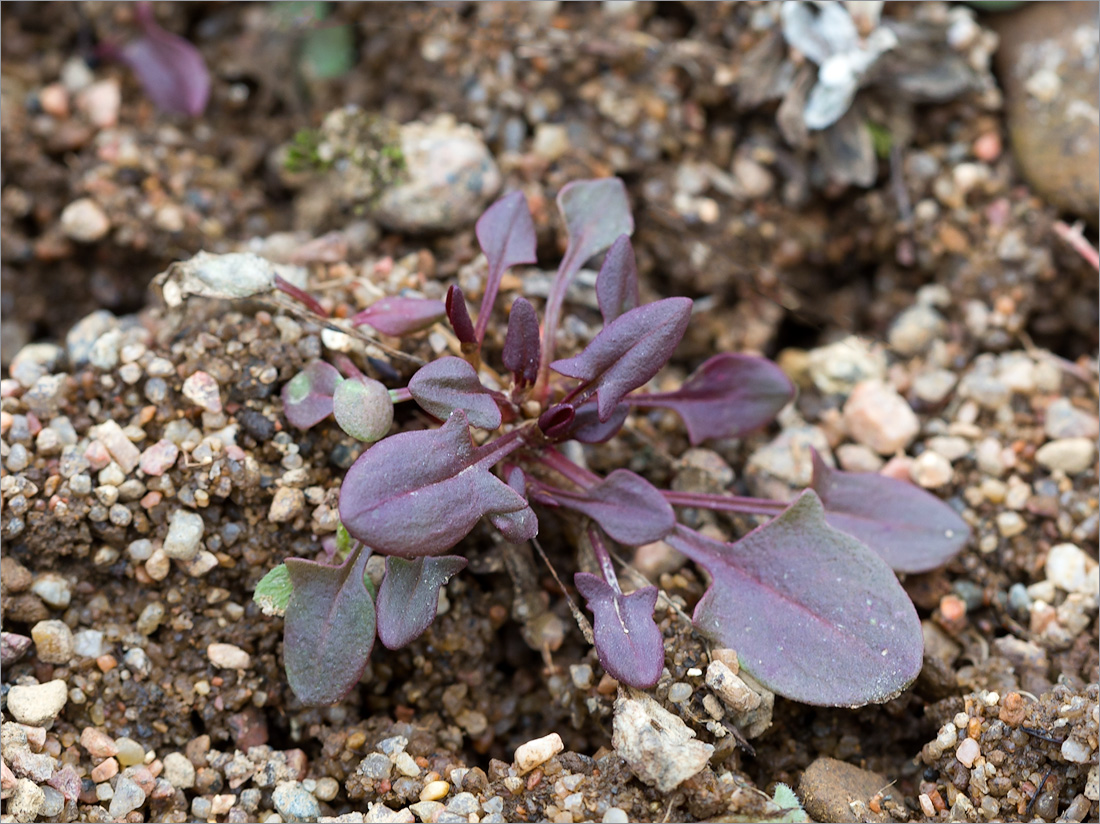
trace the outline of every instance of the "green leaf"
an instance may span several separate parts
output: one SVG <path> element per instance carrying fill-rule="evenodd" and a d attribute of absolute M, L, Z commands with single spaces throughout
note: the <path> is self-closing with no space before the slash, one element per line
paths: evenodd
<path fill-rule="evenodd" d="M 365 668 L 374 643 L 376 623 L 374 601 L 364 581 L 367 559 L 371 553 L 360 544 L 340 567 L 336 567 L 296 558 L 288 559 L 286 563 L 293 590 L 286 612 L 284 631 L 284 660 L 289 684 L 301 702 L 309 707 L 331 704 L 342 698 L 356 686 Z"/>
<path fill-rule="evenodd" d="M 292 593 L 292 586 L 288 570 L 285 564 L 279 564 L 267 573 L 260 581 L 254 590 L 253 599 L 260 607 L 264 614 L 280 616 L 284 615 Z"/>

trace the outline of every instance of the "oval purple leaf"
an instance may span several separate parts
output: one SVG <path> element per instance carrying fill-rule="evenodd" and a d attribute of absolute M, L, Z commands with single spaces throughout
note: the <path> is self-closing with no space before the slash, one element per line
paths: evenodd
<path fill-rule="evenodd" d="M 690 317 L 692 301 L 681 297 L 665 299 L 630 310 L 607 325 L 580 354 L 572 358 L 553 362 L 550 367 L 561 374 L 588 382 L 596 386 L 599 420 L 607 421 L 626 394 L 648 382 L 667 362 L 686 330 Z"/>
<path fill-rule="evenodd" d="M 334 412 L 333 396 L 337 385 L 342 379 L 337 369 L 325 361 L 314 361 L 307 365 L 305 369 L 285 384 L 281 394 L 284 406 L 284 413 L 289 423 L 299 429 L 307 430 Z"/>
<path fill-rule="evenodd" d="M 659 592 L 655 586 L 648 586 L 626 595 L 616 592 L 600 577 L 589 573 L 579 572 L 574 575 L 574 584 L 586 600 L 593 617 L 594 644 L 602 666 L 616 680 L 639 689 L 646 689 L 655 685 L 660 678 L 664 665 L 663 637 L 652 616 Z"/>
<path fill-rule="evenodd" d="M 510 267 L 517 264 L 535 263 L 537 240 L 534 224 L 523 193 L 517 191 L 500 198 L 479 219 L 475 227 L 476 236 L 488 262 L 489 270 L 484 294 L 478 316 L 476 339 L 479 343 L 483 340 L 488 319 L 493 307 L 503 274 Z"/>
<path fill-rule="evenodd" d="M 165 111 L 193 116 L 202 114 L 208 101 L 210 89 L 210 76 L 202 56 L 196 47 L 188 41 L 163 29 L 156 23 L 150 3 L 137 3 L 134 15 L 144 34 L 123 46 L 119 52 L 119 58 L 134 72 L 146 93 L 156 106 Z"/>
<path fill-rule="evenodd" d="M 417 638 L 430 626 L 436 615 L 439 590 L 453 576 L 466 567 L 467 559 L 457 556 L 446 556 L 419 558 L 412 560 L 391 556 L 386 559 L 386 572 L 378 591 L 377 608 L 377 628 L 379 640 L 390 650 L 400 649 Z"/>
<path fill-rule="evenodd" d="M 811 487 L 819 496 L 825 508 L 825 519 L 831 526 L 860 540 L 879 554 L 895 571 L 912 573 L 923 572 L 942 566 L 964 548 L 970 536 L 970 528 L 960 516 L 939 498 L 912 484 L 873 473 L 851 473 L 832 469 L 825 464 L 818 453 L 813 451 L 814 475 Z"/>
<path fill-rule="evenodd" d="M 740 437 L 771 422 L 775 416 L 794 396 L 794 385 L 779 367 L 765 358 L 737 353 L 723 353 L 710 358 L 684 382 L 680 389 L 674 392 L 634 395 L 627 398 L 630 404 L 645 407 L 660 407 L 673 409 L 683 420 L 693 445 L 712 439 Z"/>
<path fill-rule="evenodd" d="M 446 316 L 446 306 L 442 301 L 420 298 L 398 297 L 388 297 L 381 299 L 352 317 L 352 325 L 369 325 L 378 331 L 393 336 L 399 336 L 425 329 Z"/>
<path fill-rule="evenodd" d="M 448 289 L 445 302 L 446 314 L 459 341 L 464 344 L 474 343 L 476 339 L 473 325 L 470 318 L 462 290 L 456 285 L 452 284 Z"/>
<path fill-rule="evenodd" d="M 540 343 L 538 318 L 534 308 L 525 298 L 520 297 L 516 299 L 512 306 L 502 352 L 502 360 L 506 368 L 513 373 L 517 384 L 533 383 L 537 379 L 540 353 Z"/>
<path fill-rule="evenodd" d="M 608 251 L 597 277 L 595 288 L 599 307 L 605 324 L 611 322 L 625 312 L 639 305 L 636 258 L 629 236 L 624 234 L 618 237 Z"/>
<path fill-rule="evenodd" d="M 358 682 L 370 656 L 375 636 L 375 607 L 363 578 L 370 551 L 358 546 L 339 568 L 297 558 L 290 558 L 285 561 L 293 590 L 287 606 L 284 627 L 284 659 L 288 682 L 298 699 L 308 707 L 334 703 L 351 691 Z"/>
<path fill-rule="evenodd" d="M 529 507 L 524 497 L 488 471 L 521 443 L 517 440 L 502 449 L 491 443 L 477 450 L 472 444 L 465 413 L 457 409 L 440 429 L 402 432 L 382 440 L 361 455 L 347 472 L 340 489 L 339 515 L 348 533 L 379 552 L 410 558 L 443 553 L 468 534 L 483 515 L 518 512 Z"/>
<path fill-rule="evenodd" d="M 887 564 L 860 541 L 827 525 L 823 506 L 814 491 L 806 490 L 784 513 L 730 545 L 678 526 L 665 540 L 707 570 L 713 581 L 694 611 L 694 625 L 714 643 L 737 650 L 742 666 L 767 688 L 783 696 L 808 704 L 853 707 L 887 701 L 905 689 L 919 675 L 923 658 L 923 637 L 916 610 Z"/>
<path fill-rule="evenodd" d="M 600 421 L 598 414 L 596 402 L 590 401 L 577 407 L 575 417 L 567 436 L 580 442 L 590 444 L 604 443 L 616 435 L 622 427 L 629 413 L 629 406 L 625 403 L 618 404 L 607 421 Z"/>
<path fill-rule="evenodd" d="M 442 420 L 447 420 L 455 409 L 464 410 L 470 423 L 480 428 L 494 430 L 502 424 L 502 414 L 490 391 L 482 385 L 475 369 L 466 360 L 450 356 L 432 362 L 419 369 L 408 384 L 409 391 L 420 406 L 430 414 Z"/>

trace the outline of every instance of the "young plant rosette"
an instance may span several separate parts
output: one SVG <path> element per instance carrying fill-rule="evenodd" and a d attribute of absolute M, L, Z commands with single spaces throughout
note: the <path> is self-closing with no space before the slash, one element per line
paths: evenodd
<path fill-rule="evenodd" d="M 694 628 L 717 646 L 736 649 L 741 665 L 767 689 L 810 704 L 849 706 L 886 701 L 907 687 L 921 670 L 923 646 L 920 621 L 894 572 L 921 572 L 941 565 L 965 546 L 970 530 L 956 513 L 931 494 L 898 480 L 832 470 L 815 454 L 813 484 L 789 503 L 731 495 L 665 491 L 624 468 L 602 477 L 567 459 L 560 446 L 571 440 L 594 447 L 614 437 L 634 408 L 672 409 L 683 420 L 691 443 L 742 436 L 769 423 L 795 392 L 789 379 L 769 360 L 732 352 L 711 356 L 676 391 L 651 393 L 644 388 L 672 356 L 689 323 L 693 301 L 678 296 L 641 305 L 630 235 L 634 229 L 624 186 L 617 178 L 570 183 L 557 196 L 569 241 L 545 307 L 541 328 L 533 305 L 518 297 L 510 308 L 500 359 L 512 382 L 502 390 L 485 384 L 479 371 L 482 345 L 503 274 L 511 265 L 535 263 L 536 233 L 522 193 L 504 196 L 479 219 L 475 230 L 489 268 L 477 322 L 471 319 L 462 291 L 452 285 L 445 302 L 402 298 L 380 300 L 353 319 L 388 334 L 407 334 L 447 319 L 459 340 L 464 357 L 444 357 L 419 368 L 405 389 L 390 390 L 363 375 L 350 361 L 312 363 L 283 389 L 289 423 L 304 430 L 332 414 L 346 432 L 371 443 L 348 471 L 341 486 L 339 565 L 290 558 L 260 581 L 255 598 L 270 611 L 285 614 L 284 655 L 289 684 L 304 704 L 327 704 L 340 699 L 360 681 L 376 635 L 388 649 L 400 648 L 425 631 L 435 617 L 439 589 L 467 563 L 454 549 L 484 517 L 512 544 L 535 538 L 540 522 L 531 504 L 581 520 L 588 571 L 575 573 L 574 584 L 592 614 L 594 647 L 605 670 L 620 682 L 640 689 L 655 686 L 664 668 L 664 640 L 653 616 L 659 590 L 652 585 L 624 593 L 615 572 L 609 543 L 632 546 L 663 540 L 706 570 L 711 583 L 693 612 Z M 566 293 L 585 261 L 605 251 L 595 288 L 604 328 L 576 355 L 557 359 L 554 346 Z M 677 523 L 677 506 L 764 515 L 768 520 L 735 543 L 714 540 Z M 393 421 L 393 402 L 414 401 L 441 425 L 383 437 Z M 386 555 L 385 574 L 376 593 L 364 570 L 370 552 Z M 491 434 L 474 442 L 471 426 Z"/>

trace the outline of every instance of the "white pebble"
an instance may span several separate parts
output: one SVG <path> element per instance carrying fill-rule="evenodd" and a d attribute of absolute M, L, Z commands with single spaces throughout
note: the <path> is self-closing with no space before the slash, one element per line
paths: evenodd
<path fill-rule="evenodd" d="M 527 773 L 561 752 L 564 748 L 564 744 L 560 736 L 555 732 L 547 736 L 529 741 L 517 748 L 515 755 L 515 765 L 520 773 Z"/>
<path fill-rule="evenodd" d="M 43 726 L 54 720 L 64 707 L 68 699 L 68 689 L 64 680 L 56 679 L 43 684 L 33 685 L 18 685 L 11 687 L 7 700 L 7 710 L 18 722 L 32 726 Z"/>
<path fill-rule="evenodd" d="M 207 648 L 208 658 L 213 665 L 220 668 L 245 670 L 251 668 L 251 655 L 235 645 L 223 643 L 210 643 Z"/>
<path fill-rule="evenodd" d="M 1048 553 L 1045 566 L 1047 580 L 1064 591 L 1086 594 L 1100 594 L 1100 565 L 1074 544 L 1063 543 L 1052 547 Z"/>
<path fill-rule="evenodd" d="M 173 513 L 170 519 L 169 530 L 163 545 L 163 551 L 169 558 L 184 561 L 193 559 L 199 554 L 205 526 L 202 516 L 197 513 L 184 509 L 180 509 Z"/>
<path fill-rule="evenodd" d="M 980 754 L 980 747 L 977 741 L 971 738 L 966 738 L 959 746 L 956 751 L 956 759 L 964 766 L 968 768 L 972 767 L 975 761 Z"/>

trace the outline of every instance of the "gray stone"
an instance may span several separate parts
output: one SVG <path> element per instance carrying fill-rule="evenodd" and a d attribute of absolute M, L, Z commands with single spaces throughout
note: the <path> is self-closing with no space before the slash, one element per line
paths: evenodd
<path fill-rule="evenodd" d="M 109 805 L 109 813 L 113 818 L 118 819 L 139 808 L 145 803 L 146 794 L 138 784 L 125 775 L 121 775 L 114 786 L 114 794 Z"/>
<path fill-rule="evenodd" d="M 170 558 L 177 560 L 186 561 L 194 559 L 200 553 L 205 526 L 202 516 L 197 513 L 182 509 L 178 509 L 170 518 L 169 530 L 163 545 L 163 551 Z"/>
<path fill-rule="evenodd" d="M 1064 438 L 1050 441 L 1038 449 L 1035 456 L 1038 463 L 1049 470 L 1060 470 L 1069 475 L 1079 474 L 1094 466 L 1096 454 L 1096 443 L 1088 438 Z"/>
<path fill-rule="evenodd" d="M 613 746 L 638 778 L 663 793 L 668 793 L 703 769 L 714 750 L 713 746 L 695 739 L 695 733 L 677 716 L 669 712 L 648 695 L 635 689 L 623 688 L 615 704 Z"/>
<path fill-rule="evenodd" d="M 885 376 L 886 362 L 884 353 L 861 338 L 851 336 L 838 342 L 811 350 L 808 355 L 808 373 L 815 386 L 824 394 L 847 395 L 858 383 L 869 380 L 880 380 Z"/>
<path fill-rule="evenodd" d="M 1097 416 L 1077 407 L 1067 398 L 1058 398 L 1050 403 L 1045 411 L 1044 422 L 1044 429 L 1049 438 L 1055 439 L 1081 437 L 1096 440 L 1100 433 L 1100 420 Z"/>
<path fill-rule="evenodd" d="M 272 799 L 276 809 L 286 822 L 291 822 L 315 821 L 320 816 L 320 808 L 317 800 L 297 782 L 283 782 L 276 787 L 272 795 Z"/>
<path fill-rule="evenodd" d="M 75 367 L 83 366 L 88 362 L 92 347 L 100 336 L 109 330 L 116 327 L 118 322 L 116 317 L 110 312 L 106 310 L 97 310 L 79 321 L 70 329 L 66 336 L 66 348 L 70 364 Z"/>
<path fill-rule="evenodd" d="M 502 184 L 502 176 L 491 154 L 476 131 L 468 125 L 457 124 L 451 116 L 442 116 L 430 123 L 414 122 L 402 125 L 400 135 L 407 176 L 405 181 L 384 191 L 372 215 L 386 228 L 411 233 L 451 231 L 473 224 Z"/>
<path fill-rule="evenodd" d="M 925 350 L 935 339 L 943 334 L 945 327 L 945 322 L 941 314 L 929 305 L 917 304 L 902 312 L 895 320 L 888 333 L 888 341 L 892 349 L 900 355 L 911 357 Z"/>

